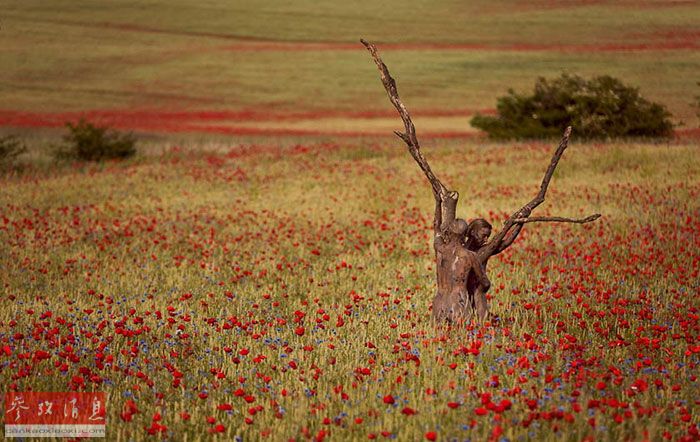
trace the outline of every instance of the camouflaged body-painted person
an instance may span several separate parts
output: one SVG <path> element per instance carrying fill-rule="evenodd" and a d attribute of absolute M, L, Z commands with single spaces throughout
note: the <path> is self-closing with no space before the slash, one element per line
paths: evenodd
<path fill-rule="evenodd" d="M 405 143 L 410 153 L 430 183 L 436 203 L 434 222 L 434 245 L 436 256 L 437 290 L 433 302 L 433 317 L 439 321 L 458 322 L 471 318 L 474 312 L 479 320 L 485 320 L 489 315 L 486 293 L 491 285 L 485 273 L 489 259 L 509 247 L 517 237 L 526 222 L 565 222 L 582 224 L 592 222 L 599 218 L 601 214 L 595 214 L 579 219 L 559 217 L 530 217 L 533 210 L 544 202 L 547 189 L 557 165 L 567 147 L 572 130 L 570 126 L 564 130 L 564 134 L 550 161 L 536 196 L 505 220 L 503 227 L 490 241 L 492 226 L 484 219 L 476 219 L 469 224 L 455 216 L 459 196 L 457 192 L 448 190 L 435 175 L 421 151 L 415 128 L 407 109 L 400 99 L 395 81 L 381 58 L 375 45 L 361 40 L 371 55 L 380 72 L 382 83 L 392 104 L 396 109 L 404 124 L 404 132 L 394 131 Z"/>
<path fill-rule="evenodd" d="M 446 224 L 442 222 L 444 210 L 442 206 L 442 198 L 436 198 L 437 204 L 434 225 L 435 232 L 434 245 L 436 256 L 437 290 L 432 304 L 433 318 L 439 322 L 459 323 L 470 320 L 477 306 L 475 295 L 481 293 L 485 294 L 490 287 L 490 283 L 478 259 L 477 253 L 467 247 L 465 241 L 468 237 L 469 225 L 462 219 L 451 219 Z"/>
<path fill-rule="evenodd" d="M 461 218 L 450 218 L 453 211 L 442 206 L 445 197 L 436 198 L 437 203 L 434 225 L 435 233 L 434 246 L 436 254 L 436 260 L 438 287 L 433 302 L 433 318 L 437 321 L 446 321 L 450 323 L 457 323 L 473 319 L 486 320 L 490 315 L 486 295 L 491 285 L 486 272 L 488 259 L 509 247 L 517 237 L 522 228 L 522 224 L 514 225 L 503 239 L 497 239 L 500 244 L 492 244 L 488 242 L 492 229 L 491 225 L 485 219 L 479 218 L 472 221 L 468 224 Z"/>

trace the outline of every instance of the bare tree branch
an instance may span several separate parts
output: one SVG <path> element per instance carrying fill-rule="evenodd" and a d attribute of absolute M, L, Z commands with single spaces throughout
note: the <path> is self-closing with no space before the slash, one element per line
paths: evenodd
<path fill-rule="evenodd" d="M 436 233 L 446 231 L 450 224 L 455 219 L 456 207 L 459 196 L 457 192 L 448 190 L 435 175 L 420 149 L 415 127 L 408 111 L 399 96 L 395 80 L 391 76 L 387 67 L 382 60 L 375 45 L 364 40 L 360 40 L 370 53 L 380 72 L 381 80 L 391 102 L 398 112 L 404 124 L 405 132 L 394 132 L 407 145 L 409 152 L 424 173 L 431 185 L 436 203 L 436 209 L 434 225 Z M 551 159 L 542 181 L 539 191 L 535 197 L 508 218 L 505 222 L 502 230 L 488 243 L 480 248 L 478 252 L 480 260 L 484 262 L 490 257 L 503 250 L 511 244 L 525 223 L 534 222 L 556 222 L 585 223 L 593 221 L 598 218 L 599 214 L 594 215 L 581 219 L 575 219 L 559 217 L 530 217 L 531 212 L 544 201 L 548 187 L 558 163 L 567 147 L 571 133 L 571 127 L 567 127 L 560 142 Z M 504 240 L 510 231 L 510 236 Z"/>
<path fill-rule="evenodd" d="M 505 237 L 511 228 L 517 224 L 523 224 L 529 222 L 570 222 L 579 223 L 590 222 L 600 217 L 599 213 L 580 220 L 576 220 L 558 217 L 544 217 L 530 218 L 531 212 L 545 200 L 546 193 L 550 182 L 558 163 L 567 147 L 572 129 L 569 125 L 565 130 L 562 138 L 552 157 L 544 176 L 538 194 L 530 201 L 509 217 L 505 222 L 502 230 L 488 243 L 479 249 L 478 253 L 481 261 L 483 262 L 493 255 L 503 250 L 502 244 Z"/>
<path fill-rule="evenodd" d="M 540 189 L 536 197 L 523 207 L 520 211 L 524 211 L 528 210 L 531 211 L 543 202 L 544 202 L 547 189 L 557 165 L 568 145 L 568 144 L 572 130 L 572 126 L 568 126 L 565 130 L 564 134 L 552 158 L 543 178 Z"/>
<path fill-rule="evenodd" d="M 382 60 L 375 45 L 364 40 L 360 40 L 370 53 L 380 72 L 382 82 L 386 90 L 391 102 L 397 110 L 404 124 L 405 132 L 403 133 L 396 131 L 395 134 L 401 138 L 407 145 L 411 154 L 414 158 L 429 180 L 435 192 L 439 194 L 446 193 L 447 189 L 434 175 L 427 161 L 420 150 L 420 146 L 416 134 L 416 130 L 409 113 L 399 96 L 395 80 L 391 76 L 387 67 Z"/>
<path fill-rule="evenodd" d="M 601 217 L 601 214 L 594 214 L 587 217 L 577 219 L 561 217 L 537 217 L 517 218 L 513 220 L 513 224 L 521 224 L 535 222 L 561 222 L 582 224 L 591 222 L 596 220 Z"/>
<path fill-rule="evenodd" d="M 456 191 L 449 191 L 435 175 L 420 149 L 420 145 L 418 141 L 415 128 L 408 111 L 399 96 L 395 80 L 391 76 L 387 67 L 382 60 L 375 45 L 362 39 L 361 43 L 368 49 L 380 72 L 382 82 L 391 102 L 397 110 L 404 124 L 405 132 L 396 131 L 395 134 L 405 142 L 410 153 L 430 182 L 437 203 L 441 205 L 441 219 L 437 223 L 436 229 L 444 230 L 455 218 L 456 207 L 459 195 Z"/>
<path fill-rule="evenodd" d="M 438 291 L 433 301 L 433 314 L 436 319 L 457 320 L 464 317 L 465 310 L 471 308 L 461 300 L 470 299 L 476 309 L 479 318 L 484 319 L 488 314 L 486 292 L 491 284 L 485 274 L 488 258 L 503 251 L 513 243 L 526 223 L 535 222 L 565 222 L 581 224 L 591 222 L 599 218 L 600 213 L 579 219 L 559 217 L 530 217 L 531 212 L 544 201 L 548 187 L 558 163 L 567 147 L 571 133 L 571 127 L 567 127 L 545 173 L 539 191 L 535 197 L 508 218 L 505 222 L 503 228 L 495 237 L 476 252 L 478 262 L 474 260 L 474 255 L 464 250 L 473 250 L 470 244 L 454 242 L 456 230 L 448 233 L 450 225 L 455 218 L 456 207 L 459 196 L 457 192 L 448 190 L 432 171 L 420 148 L 415 128 L 408 111 L 399 96 L 395 80 L 391 76 L 374 45 L 364 40 L 360 40 L 370 53 L 380 72 L 381 80 L 391 102 L 398 112 L 404 124 L 404 132 L 396 131 L 395 134 L 404 141 L 410 153 L 425 175 L 432 187 L 435 200 L 435 216 L 434 220 Z M 485 235 L 478 228 L 474 236 L 479 242 Z M 476 274 L 479 281 L 471 281 L 470 275 Z M 469 260 L 461 259 L 468 256 Z"/>

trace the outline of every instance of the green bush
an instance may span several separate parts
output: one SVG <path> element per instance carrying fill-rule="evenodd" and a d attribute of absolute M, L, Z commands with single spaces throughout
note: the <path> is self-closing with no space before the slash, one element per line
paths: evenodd
<path fill-rule="evenodd" d="M 54 154 L 56 158 L 61 159 L 88 161 L 101 161 L 111 159 L 122 159 L 130 157 L 136 153 L 135 140 L 132 134 L 121 134 L 106 127 L 98 127 L 82 119 L 76 124 L 66 123 L 69 133 L 62 138 L 66 144 L 55 147 Z"/>
<path fill-rule="evenodd" d="M 471 125 L 488 133 L 491 138 L 502 139 L 547 138 L 560 136 L 565 126 L 572 125 L 578 137 L 593 139 L 625 137 L 648 137 L 655 138 L 670 137 L 673 132 L 673 125 L 670 119 L 671 115 L 663 105 L 651 102 L 640 96 L 638 88 L 627 86 L 617 79 L 610 76 L 600 76 L 588 81 L 579 76 L 564 74 L 552 80 L 538 78 L 532 95 L 519 95 L 510 88 L 508 95 L 498 99 L 497 108 L 498 116 L 477 115 L 472 118 Z"/>
<path fill-rule="evenodd" d="M 14 135 L 8 135 L 0 138 L 0 169 L 10 168 L 15 165 L 16 158 L 27 150 L 25 145 Z"/>

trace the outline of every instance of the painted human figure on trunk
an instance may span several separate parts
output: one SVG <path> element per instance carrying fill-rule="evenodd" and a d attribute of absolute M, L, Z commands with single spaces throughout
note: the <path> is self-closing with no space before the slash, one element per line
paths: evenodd
<path fill-rule="evenodd" d="M 531 212 L 544 201 L 547 189 L 555 169 L 568 143 L 572 127 L 567 127 L 546 171 L 538 193 L 532 200 L 515 212 L 505 221 L 502 229 L 490 240 L 492 227 L 485 219 L 477 219 L 468 224 L 455 216 L 459 194 L 455 191 L 448 190 L 432 171 L 421 151 L 414 125 L 406 108 L 399 97 L 396 84 L 373 44 L 362 40 L 362 44 L 368 49 L 381 74 L 381 80 L 391 102 L 398 112 L 404 124 L 405 132 L 395 132 L 406 144 L 409 152 L 421 169 L 431 185 L 435 202 L 434 233 L 434 245 L 436 261 L 437 288 L 433 303 L 433 316 L 437 321 L 460 322 L 474 318 L 484 321 L 489 315 L 486 294 L 491 285 L 486 273 L 489 259 L 509 247 L 517 237 L 526 222 L 552 222 L 587 223 L 599 218 L 599 214 L 580 219 L 557 217 L 531 217 Z"/>
<path fill-rule="evenodd" d="M 486 295 L 491 285 L 486 273 L 489 259 L 509 247 L 516 239 L 522 228 L 522 224 L 513 225 L 505 236 L 496 238 L 492 244 L 488 240 L 493 230 L 489 222 L 482 218 L 478 218 L 467 224 L 463 219 L 457 218 L 442 219 L 445 214 L 449 217 L 453 212 L 442 207 L 442 203 L 446 198 L 436 197 L 436 205 L 434 226 L 435 232 L 434 245 L 436 257 L 438 287 L 433 303 L 433 316 L 435 320 L 456 323 L 472 319 L 485 320 L 490 316 Z M 529 210 L 521 210 L 520 215 L 524 217 L 529 215 Z M 456 192 L 452 192 L 453 197 L 457 197 Z"/>
<path fill-rule="evenodd" d="M 503 251 L 513 243 L 521 231 L 523 224 L 514 225 L 504 238 L 500 240 L 498 245 L 494 244 L 488 247 L 488 240 L 492 231 L 492 225 L 482 218 L 477 218 L 469 223 L 464 243 L 465 247 L 470 251 L 476 255 L 476 260 L 485 278 L 488 262 L 491 257 Z M 486 293 L 490 287 L 490 282 L 486 284 L 476 278 L 470 278 L 467 283 L 467 290 L 471 297 L 472 302 L 471 306 L 476 315 L 477 319 L 482 320 L 487 319 L 490 314 L 486 297 Z M 529 211 L 525 216 L 529 216 Z"/>
<path fill-rule="evenodd" d="M 477 259 L 477 254 L 466 247 L 464 242 L 468 229 L 467 223 L 461 219 L 454 219 L 446 231 L 437 230 L 434 239 L 434 246 L 436 255 L 437 291 L 433 301 L 433 316 L 437 321 L 459 322 L 470 319 L 470 308 L 473 304 L 473 292 L 469 292 L 469 288 L 484 287 L 487 291 L 490 283 Z"/>

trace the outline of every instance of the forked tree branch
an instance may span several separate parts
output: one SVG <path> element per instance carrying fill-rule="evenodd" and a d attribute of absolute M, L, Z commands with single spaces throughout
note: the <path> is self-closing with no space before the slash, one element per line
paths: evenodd
<path fill-rule="evenodd" d="M 561 217 L 538 217 L 518 218 L 513 220 L 514 224 L 522 224 L 534 222 L 561 222 L 582 224 L 587 223 L 594 221 L 599 218 L 600 218 L 601 214 L 594 214 L 587 217 L 578 219 Z"/>
<path fill-rule="evenodd" d="M 382 60 L 375 45 L 362 39 L 361 43 L 368 49 L 380 72 L 382 82 L 391 102 L 397 110 L 404 124 L 405 132 L 396 131 L 395 134 L 405 142 L 411 155 L 424 173 L 431 184 L 438 209 L 435 216 L 435 229 L 445 231 L 455 216 L 458 193 L 447 189 L 432 171 L 427 161 L 421 152 L 414 125 L 407 109 L 399 97 L 395 80 L 391 76 L 387 67 Z M 539 191 L 535 197 L 508 218 L 505 222 L 502 230 L 488 243 L 479 249 L 478 254 L 482 262 L 511 244 L 519 230 L 512 232 L 509 241 L 504 242 L 504 238 L 515 225 L 518 230 L 526 223 L 535 222 L 568 222 L 581 224 L 591 222 L 599 218 L 601 214 L 595 214 L 585 218 L 578 219 L 559 217 L 530 217 L 531 212 L 544 201 L 548 187 L 558 163 L 567 147 L 571 133 L 571 126 L 567 127 L 559 144 L 551 159 L 542 181 Z"/>
<path fill-rule="evenodd" d="M 513 226 L 530 222 L 571 222 L 581 224 L 591 222 L 599 218 L 601 214 L 595 214 L 582 219 L 575 219 L 559 217 L 536 217 L 530 218 L 530 213 L 544 201 L 549 184 L 560 159 L 567 148 L 572 129 L 569 125 L 565 130 L 561 140 L 551 159 L 542 181 L 538 194 L 530 201 L 509 217 L 505 222 L 502 230 L 488 243 L 478 250 L 479 257 L 482 262 L 486 261 L 491 256 L 503 250 L 502 244 L 505 237 Z"/>
<path fill-rule="evenodd" d="M 427 161 L 420 150 L 420 146 L 416 134 L 416 130 L 409 113 L 399 97 L 395 80 L 391 76 L 387 67 L 382 60 L 375 45 L 366 41 L 361 39 L 361 43 L 368 49 L 380 72 L 382 82 L 391 102 L 397 110 L 404 124 L 405 132 L 403 133 L 395 131 L 395 134 L 401 138 L 406 144 L 411 154 L 425 174 L 437 194 L 443 194 L 447 192 L 447 189 L 433 173 Z"/>
<path fill-rule="evenodd" d="M 568 145 L 568 144 L 572 130 L 572 126 L 568 126 L 565 130 L 564 134 L 552 158 L 543 178 L 540 189 L 535 198 L 521 208 L 519 212 L 531 211 L 543 202 L 544 202 L 547 189 L 557 165 Z"/>
<path fill-rule="evenodd" d="M 441 219 L 436 227 L 444 231 L 455 218 L 456 207 L 458 199 L 458 193 L 447 189 L 435 175 L 421 152 L 414 125 L 407 109 L 399 97 L 395 80 L 391 76 L 387 67 L 382 60 L 375 45 L 361 38 L 361 42 L 370 53 L 380 72 L 382 82 L 391 102 L 398 112 L 404 124 L 405 132 L 395 131 L 395 134 L 403 140 L 407 146 L 410 153 L 430 182 L 436 202 L 441 206 Z"/>

